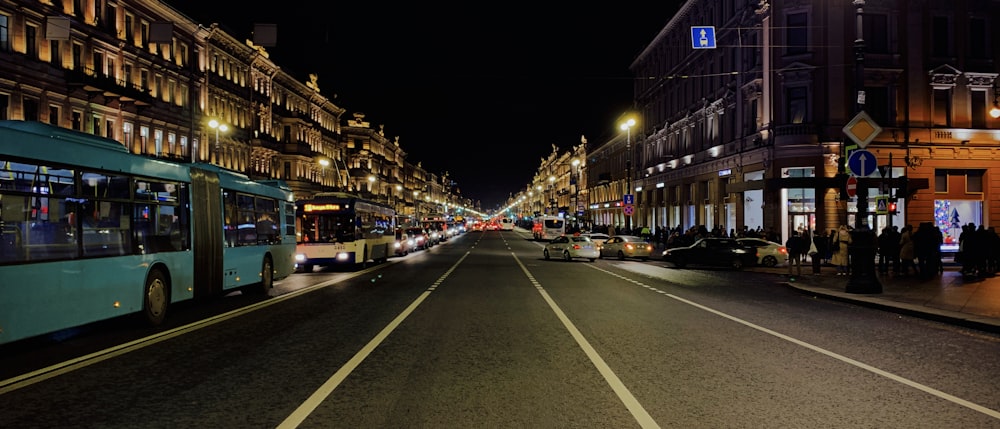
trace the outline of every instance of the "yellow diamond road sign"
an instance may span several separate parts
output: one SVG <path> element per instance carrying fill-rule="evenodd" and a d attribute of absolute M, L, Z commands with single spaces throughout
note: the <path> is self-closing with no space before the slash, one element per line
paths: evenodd
<path fill-rule="evenodd" d="M 883 130 L 880 126 L 874 122 L 872 118 L 863 111 L 861 111 L 846 125 L 843 128 L 844 133 L 855 142 L 856 142 L 859 148 L 863 149 Z"/>

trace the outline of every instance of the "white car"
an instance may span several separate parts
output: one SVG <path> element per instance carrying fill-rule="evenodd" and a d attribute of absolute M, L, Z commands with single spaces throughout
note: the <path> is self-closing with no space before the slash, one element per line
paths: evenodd
<path fill-rule="evenodd" d="M 596 260 L 599 255 L 597 247 L 590 238 L 580 235 L 575 235 L 567 236 L 565 235 L 554 238 L 545 245 L 543 251 L 543 256 L 545 260 L 557 257 L 566 261 L 570 261 L 575 258 L 585 258 L 592 262 Z"/>
<path fill-rule="evenodd" d="M 644 261 L 650 258 L 653 252 L 653 246 L 642 238 L 638 236 L 624 235 L 616 235 L 605 241 L 598 251 L 601 258 L 608 257 L 615 257 L 620 260 L 628 258 L 636 258 Z"/>
<path fill-rule="evenodd" d="M 737 241 L 748 247 L 753 247 L 757 249 L 757 262 L 759 266 L 772 267 L 787 263 L 788 257 L 788 253 L 787 248 L 779 243 L 757 238 L 738 238 Z"/>

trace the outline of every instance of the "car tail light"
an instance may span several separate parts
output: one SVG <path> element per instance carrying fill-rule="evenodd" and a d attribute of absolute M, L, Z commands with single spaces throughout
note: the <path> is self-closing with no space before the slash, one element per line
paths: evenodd
<path fill-rule="evenodd" d="M 577 244 L 574 244 L 573 247 L 574 250 L 578 250 L 581 249 L 581 246 Z"/>
<path fill-rule="evenodd" d="M 778 252 L 782 254 L 787 254 L 788 252 L 786 247 L 782 246 L 778 248 Z"/>
<path fill-rule="evenodd" d="M 626 249 L 631 250 L 634 248 L 633 244 L 626 244 L 625 247 Z"/>

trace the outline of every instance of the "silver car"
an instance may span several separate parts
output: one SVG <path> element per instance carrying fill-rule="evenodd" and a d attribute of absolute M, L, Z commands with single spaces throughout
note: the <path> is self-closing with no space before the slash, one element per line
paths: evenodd
<path fill-rule="evenodd" d="M 653 246 L 642 238 L 637 236 L 623 235 L 616 235 L 605 241 L 599 250 L 600 257 L 615 257 L 620 260 L 628 258 L 636 258 L 644 261 L 650 258 L 653 252 Z"/>
<path fill-rule="evenodd" d="M 553 239 L 544 246 L 543 253 L 544 259 L 548 260 L 554 257 L 560 257 L 566 261 L 570 261 L 575 258 L 585 258 L 592 262 L 596 260 L 599 256 L 597 247 L 590 238 L 577 235 L 568 236 L 564 235 Z"/>

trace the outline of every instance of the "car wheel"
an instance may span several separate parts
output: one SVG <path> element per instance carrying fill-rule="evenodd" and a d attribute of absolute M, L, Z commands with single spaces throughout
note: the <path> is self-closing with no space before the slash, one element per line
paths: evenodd
<path fill-rule="evenodd" d="M 572 260 L 572 256 L 571 255 L 568 251 L 564 251 L 563 254 L 563 259 L 566 261 L 570 261 Z"/>
<path fill-rule="evenodd" d="M 734 258 L 731 264 L 731 267 L 735 270 L 742 270 L 744 265 L 742 259 L 738 258 Z"/>
<path fill-rule="evenodd" d="M 550 255 L 548 250 L 547 249 L 543 251 L 543 256 L 545 260 L 550 260 Z"/>
<path fill-rule="evenodd" d="M 773 267 L 777 265 L 777 260 L 774 256 L 768 255 L 763 258 L 762 262 L 761 262 L 763 266 L 768 267 Z"/>
<path fill-rule="evenodd" d="M 597 259 L 595 258 L 588 258 L 589 262 L 593 262 Z"/>
<path fill-rule="evenodd" d="M 683 258 L 677 257 L 676 256 L 673 263 L 676 268 L 683 268 L 686 266 L 686 262 Z"/>
<path fill-rule="evenodd" d="M 621 251 L 619 251 L 617 255 L 618 260 L 624 260 L 625 258 L 625 256 L 623 252 Z"/>

